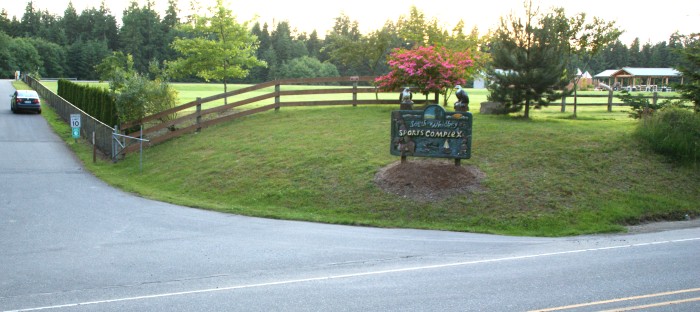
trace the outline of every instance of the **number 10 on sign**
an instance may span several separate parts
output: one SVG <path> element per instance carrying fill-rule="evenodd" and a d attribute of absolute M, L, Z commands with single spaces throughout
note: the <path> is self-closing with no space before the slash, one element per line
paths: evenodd
<path fill-rule="evenodd" d="M 81 118 L 80 114 L 71 114 L 70 117 L 70 122 L 72 130 L 72 136 L 75 140 L 76 139 L 80 138 L 80 134 Z"/>
<path fill-rule="evenodd" d="M 80 114 L 72 114 L 70 115 L 70 119 L 71 127 L 74 128 L 80 128 L 81 126 L 81 118 Z"/>

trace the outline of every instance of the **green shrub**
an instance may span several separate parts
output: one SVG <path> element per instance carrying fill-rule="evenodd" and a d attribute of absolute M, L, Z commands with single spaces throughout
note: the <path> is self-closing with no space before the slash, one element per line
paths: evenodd
<path fill-rule="evenodd" d="M 700 114 L 695 113 L 687 109 L 672 107 L 668 107 L 651 116 L 644 117 L 636 131 L 636 135 L 641 139 L 649 144 L 653 150 L 659 153 L 670 157 L 675 160 L 688 163 L 697 164 L 700 159 Z"/>
<path fill-rule="evenodd" d="M 116 107 L 121 123 L 136 121 L 140 122 L 145 116 L 155 114 L 175 106 L 177 102 L 177 91 L 174 89 L 165 81 L 158 79 L 151 81 L 147 77 L 137 73 L 126 73 L 117 77 L 109 84 L 115 92 L 115 99 Z M 163 122 L 173 119 L 176 115 L 169 115 L 159 119 Z"/>
<path fill-rule="evenodd" d="M 668 100 L 660 102 L 656 104 L 650 103 L 649 99 L 642 94 L 631 95 L 627 90 L 623 90 L 618 97 L 621 101 L 629 105 L 631 111 L 629 114 L 630 118 L 639 119 L 646 117 L 652 114 L 656 111 L 662 108 L 666 105 L 670 103 Z"/>

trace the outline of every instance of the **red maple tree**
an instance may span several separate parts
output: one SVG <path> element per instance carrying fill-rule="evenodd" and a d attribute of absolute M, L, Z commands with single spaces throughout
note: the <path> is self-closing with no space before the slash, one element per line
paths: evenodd
<path fill-rule="evenodd" d="M 405 87 L 410 87 L 414 91 L 427 95 L 433 92 L 447 94 L 446 90 L 451 90 L 456 85 L 464 85 L 474 63 L 467 51 L 453 51 L 442 47 L 426 46 L 409 50 L 405 49 L 396 49 L 389 55 L 388 64 L 391 70 L 388 74 L 376 78 L 375 81 L 380 89 L 387 91 L 398 90 Z"/>

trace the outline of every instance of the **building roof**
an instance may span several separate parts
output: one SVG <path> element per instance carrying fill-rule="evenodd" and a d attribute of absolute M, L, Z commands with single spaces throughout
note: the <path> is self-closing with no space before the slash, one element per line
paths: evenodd
<path fill-rule="evenodd" d="M 620 77 L 620 76 L 643 77 L 679 77 L 683 75 L 680 72 L 672 68 L 642 68 L 624 67 L 613 74 L 612 76 Z"/>
<path fill-rule="evenodd" d="M 600 73 L 599 73 L 594 76 L 596 78 L 606 78 L 613 77 L 611 76 L 619 70 L 613 69 L 611 70 L 606 70 Z"/>
<path fill-rule="evenodd" d="M 683 75 L 680 72 L 672 68 L 646 68 L 624 67 L 625 68 L 614 70 L 606 70 L 594 76 L 596 78 L 624 77 L 679 77 Z"/>

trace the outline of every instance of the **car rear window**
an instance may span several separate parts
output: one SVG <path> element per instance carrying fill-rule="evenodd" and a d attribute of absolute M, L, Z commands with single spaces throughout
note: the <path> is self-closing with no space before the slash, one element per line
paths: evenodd
<path fill-rule="evenodd" d="M 30 91 L 22 90 L 18 90 L 18 97 L 27 98 L 38 98 L 38 95 L 36 91 Z"/>

